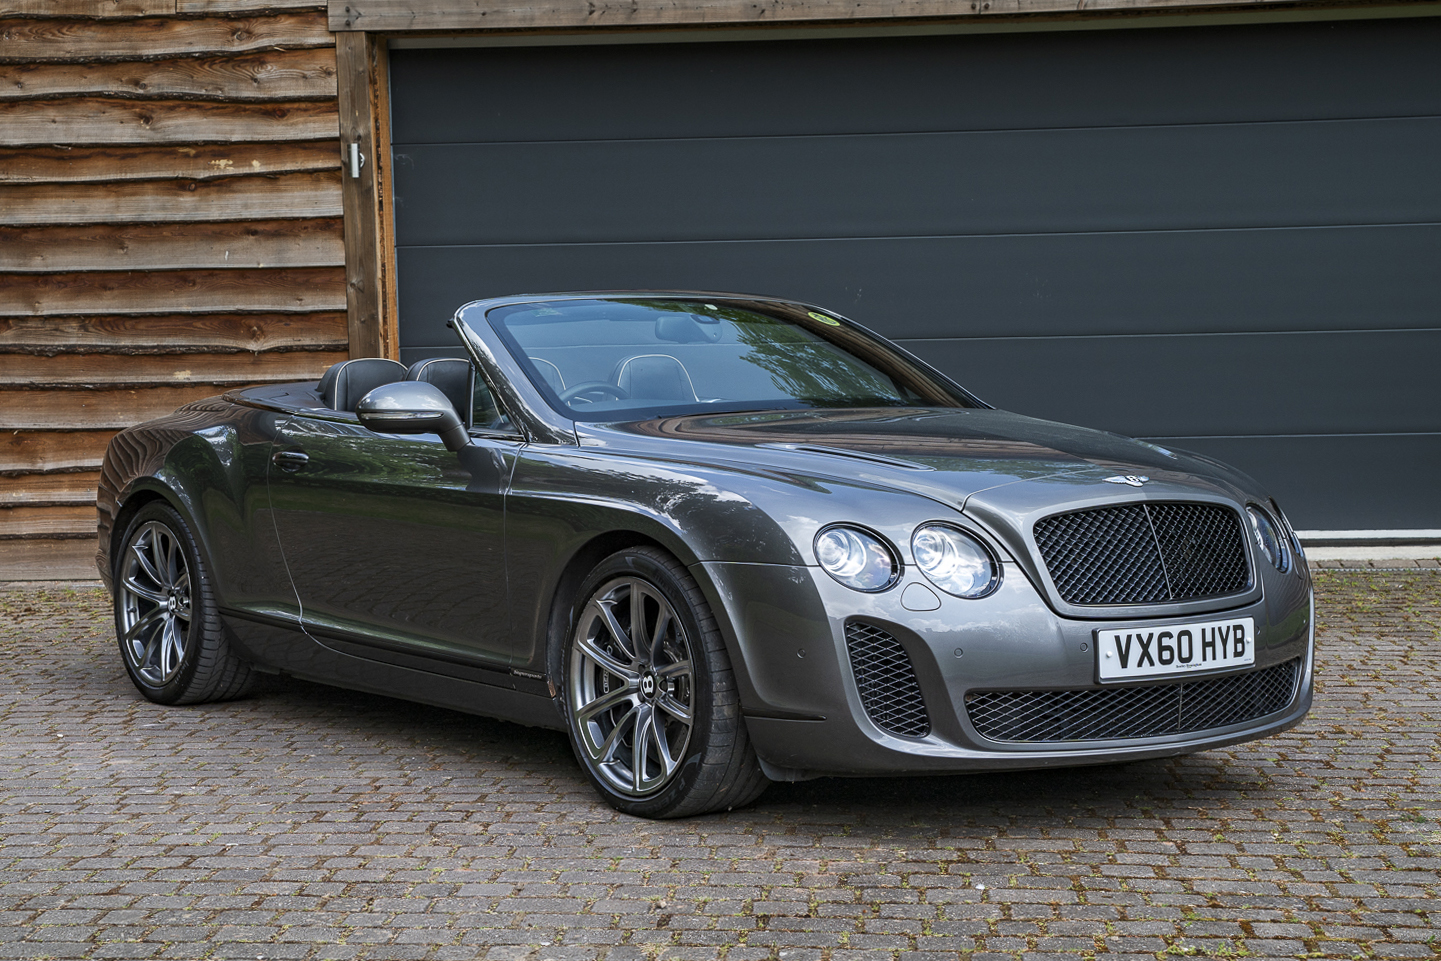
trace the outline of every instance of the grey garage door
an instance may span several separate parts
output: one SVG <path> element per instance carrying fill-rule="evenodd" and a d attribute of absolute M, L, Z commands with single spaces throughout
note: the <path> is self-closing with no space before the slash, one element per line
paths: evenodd
<path fill-rule="evenodd" d="M 454 346 L 442 322 L 468 299 L 530 291 L 671 287 L 768 293 L 824 303 L 908 346 L 999 407 L 1155 439 L 1235 462 L 1269 485 L 1301 528 L 1441 528 L 1441 69 L 1441 19 L 996 35 L 671 44 L 394 50 L 391 55 L 400 335 L 406 361 Z"/>

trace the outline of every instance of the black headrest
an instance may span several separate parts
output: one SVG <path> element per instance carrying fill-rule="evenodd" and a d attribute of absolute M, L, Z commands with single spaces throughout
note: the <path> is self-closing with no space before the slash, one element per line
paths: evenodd
<path fill-rule="evenodd" d="M 332 366 L 321 379 L 318 390 L 326 407 L 333 410 L 353 412 L 360 399 L 376 387 L 405 380 L 406 368 L 397 361 L 379 358 L 360 358 L 342 362 Z"/>
<path fill-rule="evenodd" d="M 473 368 L 468 360 L 454 358 L 433 358 L 420 361 L 411 366 L 405 377 L 406 380 L 429 383 L 438 388 L 453 404 L 467 427 L 473 426 L 471 422 L 474 389 Z"/>

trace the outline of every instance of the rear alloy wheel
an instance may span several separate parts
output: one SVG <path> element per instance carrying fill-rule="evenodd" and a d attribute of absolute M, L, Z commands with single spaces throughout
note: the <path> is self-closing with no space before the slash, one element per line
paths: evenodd
<path fill-rule="evenodd" d="M 583 769 L 605 799 L 622 812 L 649 817 L 675 817 L 737 806 L 754 800 L 767 784 L 748 742 L 730 665 L 711 613 L 693 578 L 674 558 L 650 547 L 617 552 L 597 567 L 585 583 L 564 658 L 565 702 L 572 742 Z"/>
<path fill-rule="evenodd" d="M 210 580 L 188 528 L 178 514 L 165 503 L 154 502 L 141 509 L 129 525 L 114 571 L 114 607 L 117 637 L 127 672 L 141 693 L 157 703 L 174 704 L 221 700 L 242 695 L 250 686 L 250 668 L 229 650 L 212 596 Z"/>

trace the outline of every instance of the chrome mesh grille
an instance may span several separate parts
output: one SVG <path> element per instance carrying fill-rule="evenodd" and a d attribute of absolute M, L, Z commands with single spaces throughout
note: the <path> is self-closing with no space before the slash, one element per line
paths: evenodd
<path fill-rule="evenodd" d="M 1043 559 L 1063 601 L 1079 605 L 1158 603 L 1229 594 L 1247 589 L 1249 573 L 1239 516 L 1231 509 L 1211 504 L 1156 502 L 1086 510 L 1048 517 L 1035 524 L 1035 537 Z"/>
<path fill-rule="evenodd" d="M 912 663 L 904 648 L 892 634 L 876 626 L 860 621 L 847 622 L 845 631 L 848 654 L 863 706 L 873 723 L 882 729 L 897 735 L 909 737 L 924 737 L 930 733 L 931 726 Z"/>
<path fill-rule="evenodd" d="M 1120 687 L 1071 690 L 990 691 L 969 693 L 965 702 L 966 713 L 976 731 L 990 740 L 1020 742 L 1078 741 L 1150 737 L 1206 730 L 1252 720 L 1283 710 L 1294 698 L 1301 660 L 1297 658 L 1268 668 L 1204 680 Z"/>

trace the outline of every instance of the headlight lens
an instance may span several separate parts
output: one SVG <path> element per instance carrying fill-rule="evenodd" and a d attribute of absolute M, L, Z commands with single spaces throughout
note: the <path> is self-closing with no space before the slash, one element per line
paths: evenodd
<path fill-rule="evenodd" d="M 929 580 L 942 590 L 957 597 L 976 598 L 986 595 L 994 589 L 999 579 L 998 569 L 990 554 L 975 538 L 956 528 L 938 525 L 929 525 L 917 529 L 912 538 L 912 551 L 916 564 Z"/>
<path fill-rule="evenodd" d="M 876 536 L 857 528 L 838 526 L 822 530 L 815 539 L 814 548 L 818 562 L 827 573 L 845 586 L 864 592 L 876 592 L 890 587 L 899 575 L 899 564 L 890 548 Z"/>
<path fill-rule="evenodd" d="M 1278 571 L 1285 572 L 1290 567 L 1290 553 L 1285 540 L 1270 517 L 1258 507 L 1248 507 L 1247 511 L 1257 544 Z"/>

